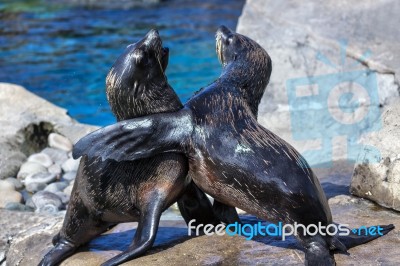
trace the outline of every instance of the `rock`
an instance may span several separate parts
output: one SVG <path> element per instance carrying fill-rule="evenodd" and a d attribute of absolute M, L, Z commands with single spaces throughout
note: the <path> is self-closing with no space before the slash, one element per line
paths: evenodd
<path fill-rule="evenodd" d="M 4 180 L 6 181 L 13 184 L 15 189 L 18 190 L 19 190 L 23 189 L 24 185 L 17 179 L 13 177 L 9 177 Z"/>
<path fill-rule="evenodd" d="M 32 197 L 28 198 L 25 202 L 25 205 L 29 207 L 30 208 L 35 209 L 35 205 L 32 200 Z"/>
<path fill-rule="evenodd" d="M 67 138 L 59 134 L 55 133 L 51 133 L 48 138 L 48 141 L 49 147 L 55 148 L 63 150 L 67 152 L 71 151 L 73 146 L 70 140 Z"/>
<path fill-rule="evenodd" d="M 46 191 L 40 191 L 38 192 L 32 196 L 32 200 L 36 208 L 36 212 L 41 212 L 53 214 L 57 213 L 63 206 L 63 204 L 61 200 L 58 196 L 53 193 Z"/>
<path fill-rule="evenodd" d="M 68 172 L 63 175 L 62 178 L 70 182 L 70 181 L 75 180 L 77 173 L 76 171 L 71 171 L 73 172 Z"/>
<path fill-rule="evenodd" d="M 47 168 L 53 164 L 53 162 L 51 158 L 47 154 L 43 153 L 35 153 L 37 154 L 33 154 L 28 157 L 28 162 L 32 162 L 40 164 Z"/>
<path fill-rule="evenodd" d="M 68 203 L 70 199 L 70 195 L 68 195 L 63 192 L 58 191 L 53 193 L 56 194 L 61 200 L 63 204 L 67 204 Z"/>
<path fill-rule="evenodd" d="M 30 175 L 26 177 L 25 182 L 25 183 L 32 182 L 37 182 L 44 183 L 48 184 L 55 181 L 56 180 L 56 176 L 55 174 L 47 173 L 37 173 L 39 174 Z"/>
<path fill-rule="evenodd" d="M 23 180 L 29 175 L 33 175 L 39 173 L 45 173 L 47 172 L 47 168 L 40 164 L 32 162 L 25 162 L 21 167 L 17 175 L 17 177 L 19 180 Z"/>
<path fill-rule="evenodd" d="M 55 164 L 54 164 L 49 167 L 48 168 L 48 172 L 54 174 L 58 177 L 60 177 L 62 170 L 60 166 L 61 165 Z"/>
<path fill-rule="evenodd" d="M 68 195 L 72 195 L 71 194 L 73 188 L 74 182 L 71 182 L 69 186 L 64 189 L 63 192 Z"/>
<path fill-rule="evenodd" d="M 15 185 L 12 183 L 5 180 L 0 180 L 0 191 L 14 191 L 15 189 Z"/>
<path fill-rule="evenodd" d="M 24 218 L 26 216 L 18 217 L 21 224 L 18 230 L 20 232 L 17 236 L 13 231 L 14 236 L 9 249 L 6 255 L 7 261 L 7 265 L 37 265 L 43 256 L 45 250 L 52 246 L 51 241 L 52 237 L 58 233 L 62 225 L 62 216 L 51 216 L 43 214 L 29 213 L 32 216 L 28 219 Z M 14 213 L 18 212 L 9 212 L 11 217 L 15 219 Z M 24 212 L 20 212 L 20 214 L 28 214 Z M 26 220 L 26 225 L 22 223 Z"/>
<path fill-rule="evenodd" d="M 318 1 L 307 0 L 300 4 L 295 0 L 289 0 L 281 3 L 271 0 L 247 1 L 237 25 L 237 31 L 248 36 L 258 42 L 264 47 L 271 57 L 273 69 L 269 84 L 259 107 L 259 119 L 260 123 L 287 141 L 300 151 L 312 166 L 327 164 L 339 159 L 356 160 L 358 153 L 362 148 L 358 144 L 358 140 L 363 136 L 376 130 L 375 123 L 380 113 L 379 106 L 388 104 L 394 99 L 399 97 L 399 82 L 400 60 L 393 60 L 400 51 L 399 46 L 395 44 L 400 38 L 395 17 L 400 9 L 394 0 L 373 2 L 369 0 L 362 5 L 355 5 L 349 0 L 339 1 L 330 0 L 323 5 Z M 384 36 L 396 36 L 395 40 L 389 40 Z M 350 37 L 348 44 L 340 41 Z M 369 58 L 363 56 L 365 51 Z"/>
<path fill-rule="evenodd" d="M 45 148 L 43 151 L 42 149 L 42 153 L 47 154 L 52 160 L 54 162 L 59 165 L 60 165 L 65 162 L 68 158 L 67 153 L 64 151 L 59 149 L 53 148 Z"/>
<path fill-rule="evenodd" d="M 35 209 L 31 207 L 17 202 L 10 202 L 6 204 L 5 207 L 6 210 L 15 211 L 26 211 L 33 212 L 34 210 Z"/>
<path fill-rule="evenodd" d="M 360 199 L 346 195 L 339 195 L 329 199 L 329 204 L 336 205 L 345 205 L 353 203 L 357 203 L 356 204 L 360 201 L 358 200 Z"/>
<path fill-rule="evenodd" d="M 360 155 L 360 162 L 355 165 L 350 191 L 354 195 L 372 200 L 385 207 L 394 209 L 400 211 L 400 119 L 400 99 L 386 107 L 382 115 L 383 127 L 381 130 L 360 141 L 367 147 Z"/>
<path fill-rule="evenodd" d="M 69 158 L 68 160 L 63 163 L 61 167 L 62 167 L 63 171 L 66 172 L 77 171 L 79 166 L 80 160 L 74 160 L 73 158 Z"/>
<path fill-rule="evenodd" d="M 19 169 L 22 164 L 26 159 L 26 155 L 38 152 L 47 146 L 48 135 L 53 132 L 56 132 L 75 142 L 83 136 L 97 128 L 96 127 L 80 124 L 67 115 L 67 111 L 52 104 L 28 91 L 21 86 L 5 83 L 0 83 L 0 126 L 1 130 L 0 135 L 0 180 L 10 176 L 16 176 Z"/>
<path fill-rule="evenodd" d="M 19 170 L 21 165 L 26 159 L 26 155 L 20 151 L 17 150 L 7 142 L 5 140 L 2 144 L 2 139 L 0 134 L 0 158 L 2 158 L 0 162 L 0 179 L 7 178 L 5 177 L 12 176 L 16 176 Z M 1 124 L 1 118 L 0 120 L 0 126 Z M 1 106 L 0 109 L 1 111 Z"/>
<path fill-rule="evenodd" d="M 45 190 L 43 189 L 46 187 L 46 183 L 33 182 L 29 182 L 29 183 L 25 185 L 25 187 L 28 192 L 35 193 L 39 191 Z"/>
<path fill-rule="evenodd" d="M 8 203 L 19 203 L 22 201 L 22 197 L 21 193 L 13 190 L 1 190 L 0 193 L 1 193 L 0 202 L 0 208 L 4 208 Z"/>
<path fill-rule="evenodd" d="M 25 180 L 25 184 L 27 187 L 29 183 L 43 183 L 47 184 L 52 182 L 56 180 L 56 176 L 55 174 L 47 173 L 38 173 L 36 174 L 28 175 Z"/>
<path fill-rule="evenodd" d="M 63 191 L 67 186 L 68 188 L 69 183 L 60 181 L 62 182 L 55 182 L 48 185 L 47 184 L 46 188 L 43 190 L 46 191 L 54 193 Z"/>

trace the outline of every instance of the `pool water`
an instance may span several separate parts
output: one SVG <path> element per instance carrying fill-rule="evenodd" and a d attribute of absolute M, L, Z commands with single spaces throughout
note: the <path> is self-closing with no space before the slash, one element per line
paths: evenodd
<path fill-rule="evenodd" d="M 237 1 L 171 0 L 152 5 L 133 7 L 122 4 L 113 4 L 111 0 L 104 5 L 90 5 L 72 1 L 27 0 L 23 1 L 8 0 L 0 2 L 0 82 L 7 82 L 19 84 L 55 104 L 66 108 L 71 116 L 81 122 L 98 125 L 112 124 L 115 120 L 107 103 L 105 93 L 105 78 L 110 67 L 127 45 L 141 38 L 152 28 L 158 29 L 165 45 L 170 48 L 170 59 L 167 75 L 170 83 L 177 92 L 182 101 L 186 101 L 194 91 L 211 83 L 219 76 L 221 69 L 215 54 L 215 30 L 222 24 L 234 29 L 243 6 L 244 0 Z"/>

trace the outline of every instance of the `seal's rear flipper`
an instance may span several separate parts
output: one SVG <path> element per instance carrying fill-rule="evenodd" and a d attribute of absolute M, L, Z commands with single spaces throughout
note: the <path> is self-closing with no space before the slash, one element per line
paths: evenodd
<path fill-rule="evenodd" d="M 201 191 L 192 181 L 186 189 L 185 192 L 178 201 L 178 206 L 182 216 L 187 224 L 192 226 L 196 226 L 200 224 L 211 224 L 215 226 L 220 222 L 214 213 L 211 203 L 203 191 Z"/>
<path fill-rule="evenodd" d="M 73 154 L 73 158 L 78 158 L 86 154 L 90 160 L 99 156 L 103 160 L 110 159 L 118 161 L 129 161 L 153 156 L 160 153 L 171 152 L 185 153 L 193 130 L 192 113 L 187 109 L 183 109 L 177 112 L 156 114 L 133 119 L 127 120 L 102 128 L 87 135 L 80 140 L 74 145 Z"/>
<path fill-rule="evenodd" d="M 350 235 L 344 236 L 338 236 L 340 235 L 335 236 L 339 239 L 339 241 L 345 245 L 347 249 L 366 243 L 382 236 L 387 234 L 389 232 L 395 228 L 393 224 L 388 224 L 390 225 L 379 225 L 379 226 L 382 230 L 378 231 L 382 234 L 378 234 L 377 230 L 375 230 L 376 235 L 369 235 L 361 234 L 353 233 L 351 229 L 350 231 Z M 369 232 L 371 227 L 365 228 L 365 232 Z M 376 228 L 377 226 L 373 226 Z"/>

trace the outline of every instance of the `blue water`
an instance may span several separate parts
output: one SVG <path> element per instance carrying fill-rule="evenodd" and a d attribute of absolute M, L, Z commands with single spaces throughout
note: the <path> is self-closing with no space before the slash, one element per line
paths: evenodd
<path fill-rule="evenodd" d="M 219 76 L 221 69 L 215 54 L 215 42 L 214 35 L 218 26 L 224 24 L 234 30 L 245 0 L 236 1 L 176 0 L 164 1 L 159 4 L 139 7 L 128 7 L 122 4 L 114 4 L 110 0 L 107 5 L 90 6 L 83 4 L 72 4 L 68 1 L 31 0 L 19 1 L 0 1 L 0 82 L 7 82 L 19 84 L 40 96 L 67 109 L 70 115 L 81 122 L 99 125 L 106 125 L 115 121 L 105 97 L 105 77 L 114 61 L 127 45 L 141 38 L 151 28 L 159 29 L 164 45 L 170 47 L 170 61 L 167 73 L 170 83 L 177 92 L 182 101 L 186 101 L 194 91 L 209 84 Z"/>

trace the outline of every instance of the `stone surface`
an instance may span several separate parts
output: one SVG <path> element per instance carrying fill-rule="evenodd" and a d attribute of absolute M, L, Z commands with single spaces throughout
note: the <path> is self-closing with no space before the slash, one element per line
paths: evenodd
<path fill-rule="evenodd" d="M 79 166 L 80 160 L 75 160 L 72 158 L 70 158 L 64 162 L 61 166 L 63 171 L 66 172 L 70 172 L 75 171 L 75 172 L 77 171 Z"/>
<path fill-rule="evenodd" d="M 8 203 L 10 203 L 14 202 L 19 203 L 22 201 L 22 197 L 21 193 L 13 190 L 7 190 L 9 191 L 3 190 L 5 191 L 0 191 L 1 195 L 0 200 L 0 208 L 5 208 Z"/>
<path fill-rule="evenodd" d="M 33 154 L 28 157 L 28 162 L 32 162 L 40 164 L 47 168 L 53 164 L 53 162 L 51 158 L 47 154 L 43 153 L 35 153 L 37 154 Z"/>
<path fill-rule="evenodd" d="M 38 152 L 47 145 L 47 138 L 50 133 L 55 132 L 67 137 L 74 143 L 81 137 L 97 128 L 97 127 L 80 124 L 67 115 L 66 110 L 56 106 L 26 90 L 23 87 L 6 83 L 0 83 L 0 126 L 1 130 L 0 137 L 0 180 L 10 176 L 16 176 L 19 168 L 28 155 Z"/>
<path fill-rule="evenodd" d="M 34 208 L 28 206 L 17 202 L 10 202 L 6 204 L 4 208 L 7 210 L 14 211 L 26 211 L 33 212 L 34 210 Z"/>
<path fill-rule="evenodd" d="M 273 237 L 257 238 L 248 242 L 244 237 L 234 236 L 202 236 L 194 238 L 187 237 L 187 228 L 181 219 L 172 221 L 162 219 L 154 247 L 143 257 L 128 262 L 121 265 L 285 265 L 304 265 L 304 254 L 301 248 L 293 238 L 283 241 Z M 400 213 L 392 211 L 379 207 L 367 200 L 353 197 L 349 193 L 349 185 L 354 165 L 344 162 L 335 162 L 332 168 L 323 168 L 315 169 L 329 200 L 335 222 L 346 224 L 351 228 L 356 228 L 362 226 L 383 225 L 392 223 L 397 227 L 387 235 L 373 241 L 349 250 L 350 255 L 335 254 L 335 258 L 338 266 L 353 265 L 397 265 L 400 260 Z M 95 239 L 61 264 L 63 266 L 95 266 L 116 255 L 128 247 L 131 242 L 138 223 L 127 223 L 118 225 L 105 234 Z M 60 229 L 61 221 L 55 222 L 51 221 L 46 223 L 41 227 L 35 228 L 14 238 L 10 249 L 7 255 L 7 262 L 11 265 L 19 260 L 21 266 L 36 264 L 51 247 L 51 238 Z M 245 222 L 255 221 L 247 216 L 241 216 Z"/>
<path fill-rule="evenodd" d="M 63 175 L 62 178 L 68 181 L 71 181 L 75 179 L 77 174 L 77 172 L 75 171 L 71 172 L 68 172 Z"/>
<path fill-rule="evenodd" d="M 54 174 L 58 176 L 56 177 L 60 177 L 60 176 L 62 172 L 62 170 L 60 166 L 61 165 L 55 164 L 54 164 L 49 167 L 48 168 L 48 172 Z"/>
<path fill-rule="evenodd" d="M 17 178 L 20 180 L 24 180 L 27 176 L 32 175 L 39 173 L 46 173 L 47 171 L 46 167 L 43 166 L 43 165 L 33 162 L 25 162 L 21 167 L 17 175 Z"/>
<path fill-rule="evenodd" d="M 63 206 L 63 204 L 61 200 L 58 196 L 53 193 L 46 191 L 39 191 L 32 196 L 32 200 L 35 206 L 37 212 L 43 212 L 52 214 L 53 213 L 57 213 Z"/>
<path fill-rule="evenodd" d="M 20 182 L 21 181 L 13 177 L 8 177 L 10 178 L 6 178 L 5 181 L 6 181 L 13 184 L 15 189 L 18 190 L 24 189 L 23 188 L 23 184 Z"/>
<path fill-rule="evenodd" d="M 28 175 L 25 179 L 25 185 L 27 186 L 31 183 L 42 183 L 47 184 L 52 182 L 56 180 L 56 175 L 51 173 L 47 173 L 40 173 Z"/>
<path fill-rule="evenodd" d="M 5 180 L 0 180 L 0 191 L 14 191 L 16 189 L 14 184 Z"/>
<path fill-rule="evenodd" d="M 45 186 L 47 187 L 43 190 L 48 191 L 54 193 L 63 191 L 67 186 L 68 188 L 69 183 L 65 182 L 55 182 Z"/>
<path fill-rule="evenodd" d="M 259 108 L 259 122 L 286 140 L 302 153 L 313 166 L 341 159 L 355 160 L 360 149 L 357 145 L 359 138 L 375 130 L 376 120 L 379 116 L 379 105 L 385 105 L 399 96 L 399 82 L 400 60 L 396 59 L 400 49 L 397 44 L 400 38 L 400 29 L 397 25 L 396 15 L 400 10 L 400 4 L 396 0 L 378 1 L 368 0 L 356 5 L 351 1 L 319 0 L 295 1 L 252 0 L 246 3 L 237 26 L 237 31 L 248 36 L 261 44 L 271 56 L 273 69 L 270 81 Z M 302 78 L 303 86 L 292 86 L 296 78 Z M 371 79 L 369 84 L 360 86 L 364 79 Z M 341 45 L 341 40 L 348 40 L 347 45 Z M 364 57 L 363 53 L 369 50 L 370 54 Z M 374 111 L 365 115 L 368 110 Z"/>
<path fill-rule="evenodd" d="M 59 149 L 46 147 L 42 152 L 50 156 L 50 157 L 56 164 L 60 165 L 65 162 L 68 158 L 67 153 L 64 151 Z"/>
<path fill-rule="evenodd" d="M 361 162 L 356 164 L 350 188 L 351 193 L 360 197 L 371 199 L 383 206 L 400 211 L 400 120 L 400 100 L 386 107 L 382 115 L 383 126 L 382 130 L 370 135 L 368 138 L 362 139 L 362 143 L 368 147 L 360 155 L 365 162 Z M 380 159 L 378 156 L 375 149 L 380 152 Z M 376 147 L 372 150 L 370 147 Z"/>
<path fill-rule="evenodd" d="M 48 141 L 49 147 L 55 148 L 63 150 L 67 152 L 69 152 L 71 151 L 73 146 L 70 140 L 64 136 L 61 135 L 56 133 L 50 133 L 48 137 Z"/>
<path fill-rule="evenodd" d="M 31 183 L 26 184 L 25 188 L 27 189 L 25 190 L 31 193 L 35 193 L 39 191 L 41 191 L 46 187 L 46 183 L 33 182 L 29 182 Z"/>

